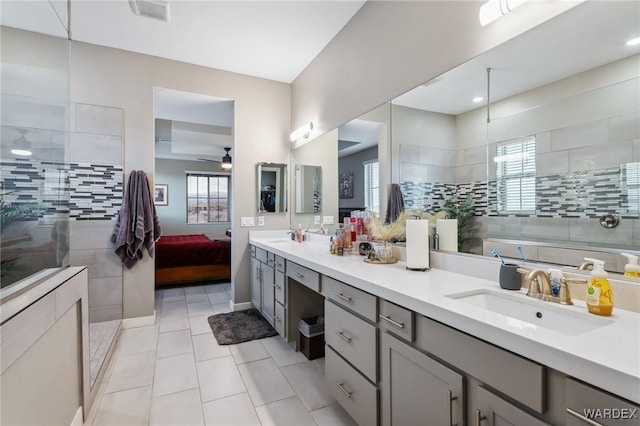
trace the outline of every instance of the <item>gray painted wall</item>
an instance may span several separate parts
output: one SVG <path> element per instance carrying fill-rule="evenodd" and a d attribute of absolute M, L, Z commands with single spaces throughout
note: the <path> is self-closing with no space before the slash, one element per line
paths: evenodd
<path fill-rule="evenodd" d="M 340 175 L 348 172 L 352 172 L 354 176 L 353 183 L 353 198 L 339 199 L 339 208 L 359 208 L 364 207 L 364 168 L 363 163 L 367 161 L 376 160 L 378 157 L 378 146 L 370 148 L 351 155 L 339 158 L 338 165 L 338 174 Z"/>
<path fill-rule="evenodd" d="M 480 26 L 477 16 L 483 1 L 371 1 L 365 3 L 359 11 L 297 78 L 292 85 L 292 130 L 311 120 L 318 125 L 313 135 L 320 135 L 433 78 L 483 52 L 504 42 L 577 5 L 580 1 L 547 2 L 528 2 L 509 14 L 485 27 Z"/>

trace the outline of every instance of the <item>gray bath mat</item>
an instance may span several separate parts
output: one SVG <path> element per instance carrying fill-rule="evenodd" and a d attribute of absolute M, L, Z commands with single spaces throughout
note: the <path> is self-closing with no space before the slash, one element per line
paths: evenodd
<path fill-rule="evenodd" d="M 223 345 L 235 344 L 258 339 L 275 336 L 279 333 L 270 325 L 256 309 L 252 309 L 220 314 L 209 316 L 208 321 L 218 344 Z"/>

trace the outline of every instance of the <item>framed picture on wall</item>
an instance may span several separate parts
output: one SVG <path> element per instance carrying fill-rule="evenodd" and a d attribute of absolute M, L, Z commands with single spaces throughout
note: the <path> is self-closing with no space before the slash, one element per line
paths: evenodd
<path fill-rule="evenodd" d="M 156 184 L 154 187 L 154 201 L 156 205 L 168 205 L 168 185 L 166 184 Z"/>
<path fill-rule="evenodd" d="M 343 199 L 350 198 L 354 198 L 353 189 L 353 172 L 347 172 L 349 173 L 340 174 L 339 179 L 339 198 Z"/>

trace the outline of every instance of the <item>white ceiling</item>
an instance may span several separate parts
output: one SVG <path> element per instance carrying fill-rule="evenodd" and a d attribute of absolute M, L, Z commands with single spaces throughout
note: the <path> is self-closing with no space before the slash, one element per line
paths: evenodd
<path fill-rule="evenodd" d="M 169 0 L 170 22 L 135 15 L 127 0 L 71 0 L 71 27 L 73 40 L 121 49 L 288 83 L 292 82 L 363 5 L 365 0 L 227 1 L 210 0 L 204 1 Z M 41 0 L 25 1 L 2 0 L 2 24 L 9 26 L 60 36 L 66 36 L 56 15 L 52 13 L 48 1 Z M 51 0 L 62 22 L 66 22 L 66 1 Z"/>
<path fill-rule="evenodd" d="M 435 79 L 393 100 L 393 103 L 419 109 L 455 115 L 477 108 L 483 104 L 473 104 L 472 98 L 478 96 L 486 97 L 487 85 L 486 67 L 491 67 L 491 101 L 497 101 L 562 79 L 640 52 L 640 44 L 632 47 L 624 45 L 631 38 L 640 36 L 640 1 L 593 1 L 583 3 L 546 23 L 463 64 Z M 500 19 L 509 19 L 508 15 Z"/>

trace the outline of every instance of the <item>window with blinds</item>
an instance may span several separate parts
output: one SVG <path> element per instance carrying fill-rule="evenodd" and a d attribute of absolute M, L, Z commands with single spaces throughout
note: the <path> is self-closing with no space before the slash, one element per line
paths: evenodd
<path fill-rule="evenodd" d="M 499 212 L 508 213 L 535 213 L 536 201 L 535 178 L 535 136 L 497 145 L 497 156 L 493 159 L 496 163 L 497 191 L 497 203 Z"/>
<path fill-rule="evenodd" d="M 640 163 L 627 163 L 625 167 L 626 176 L 625 183 L 627 188 L 628 210 L 631 213 L 640 213 Z"/>
<path fill-rule="evenodd" d="M 364 204 L 367 209 L 373 212 L 380 212 L 379 193 L 379 161 L 370 161 L 363 163 L 364 169 Z"/>
<path fill-rule="evenodd" d="M 229 222 L 229 176 L 205 174 L 187 173 L 187 223 L 204 223 Z"/>

